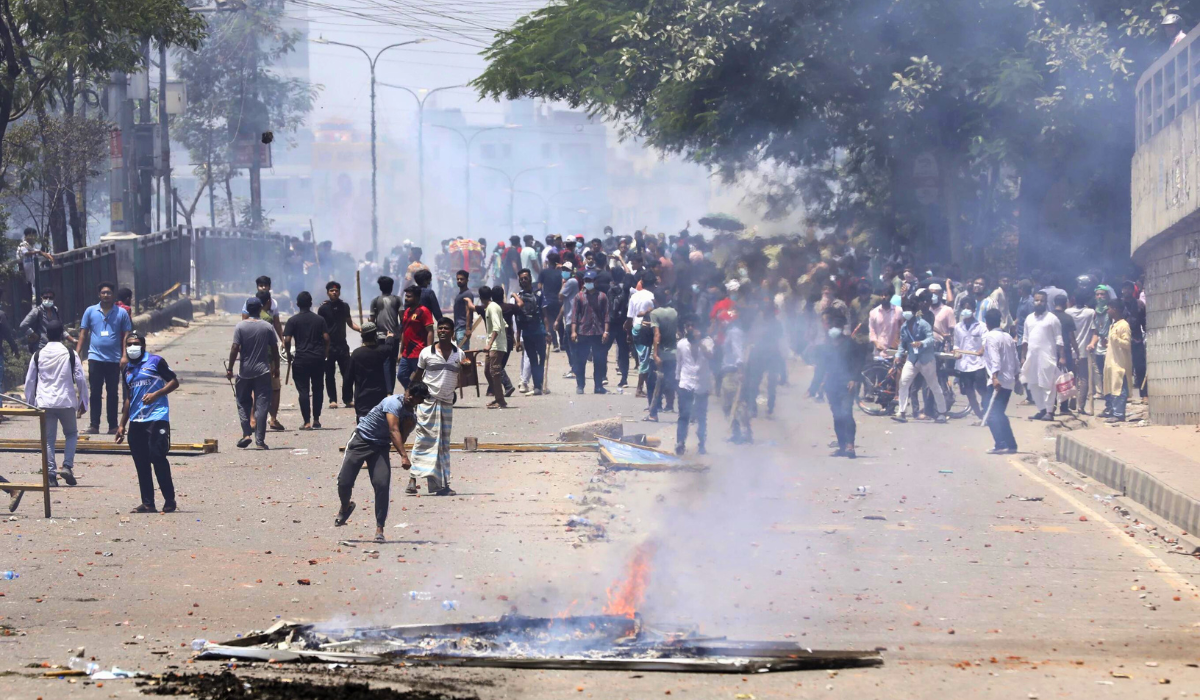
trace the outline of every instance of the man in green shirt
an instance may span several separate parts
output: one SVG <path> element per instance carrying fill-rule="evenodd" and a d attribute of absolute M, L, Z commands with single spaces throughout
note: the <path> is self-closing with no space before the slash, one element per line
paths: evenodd
<path fill-rule="evenodd" d="M 502 383 L 504 355 L 509 351 L 505 331 L 507 325 L 503 316 L 503 311 L 499 303 L 502 297 L 494 294 L 493 289 L 487 286 L 481 286 L 478 291 L 480 303 L 485 309 L 484 314 L 487 357 L 486 372 L 493 399 L 486 407 L 504 409 L 507 405 Z"/>

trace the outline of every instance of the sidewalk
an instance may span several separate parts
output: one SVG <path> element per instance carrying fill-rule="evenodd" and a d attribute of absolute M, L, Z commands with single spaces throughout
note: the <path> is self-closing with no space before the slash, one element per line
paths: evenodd
<path fill-rule="evenodd" d="M 1093 428 L 1060 433 L 1056 442 L 1056 459 L 1101 482 L 1189 533 L 1200 533 L 1200 433 L 1190 426 L 1138 426 L 1129 422 L 1118 427 L 1092 423 Z"/>

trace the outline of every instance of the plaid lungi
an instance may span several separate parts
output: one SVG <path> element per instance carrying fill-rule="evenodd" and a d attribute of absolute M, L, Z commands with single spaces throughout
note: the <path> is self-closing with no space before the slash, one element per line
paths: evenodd
<path fill-rule="evenodd" d="M 415 478 L 433 476 L 437 478 L 442 486 L 447 486 L 450 473 L 450 447 L 453 407 L 451 403 L 432 399 L 416 407 L 415 411 L 417 422 L 414 431 L 414 443 L 410 452 L 411 470 L 410 475 Z"/>

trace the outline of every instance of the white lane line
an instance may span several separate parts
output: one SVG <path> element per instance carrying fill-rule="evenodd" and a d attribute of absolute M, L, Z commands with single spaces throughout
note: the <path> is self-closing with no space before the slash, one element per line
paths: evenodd
<path fill-rule="evenodd" d="M 1148 570 L 1157 574 L 1180 594 L 1185 593 L 1191 594 L 1192 603 L 1200 602 L 1200 590 L 1151 551 L 1110 520 L 1094 510 L 1085 502 L 1073 496 L 1069 491 L 1046 479 L 1019 460 L 1010 458 L 1009 463 L 1025 475 L 1041 484 L 1074 506 L 1076 510 L 1087 516 L 1092 521 L 1100 523 L 1118 536 L 1118 540 L 1135 551 L 1145 559 Z"/>

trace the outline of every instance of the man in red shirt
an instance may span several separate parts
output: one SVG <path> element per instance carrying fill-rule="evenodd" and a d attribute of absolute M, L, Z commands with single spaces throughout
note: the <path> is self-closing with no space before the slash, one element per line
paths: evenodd
<path fill-rule="evenodd" d="M 417 368 L 417 363 L 421 352 L 426 346 L 434 344 L 435 325 L 432 313 L 420 304 L 421 288 L 412 284 L 404 290 L 404 309 L 401 320 L 400 357 L 398 367 L 398 379 L 407 391 L 413 374 Z"/>

